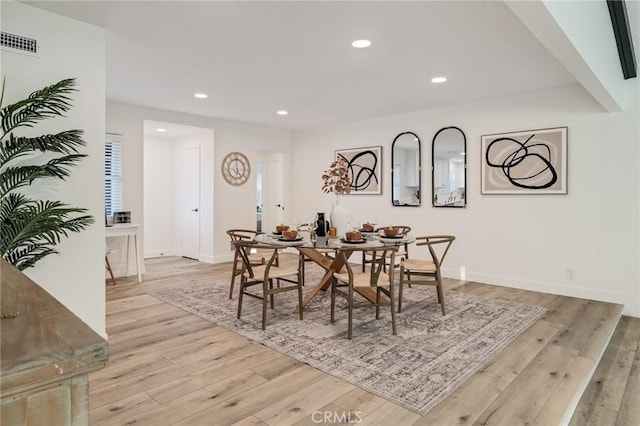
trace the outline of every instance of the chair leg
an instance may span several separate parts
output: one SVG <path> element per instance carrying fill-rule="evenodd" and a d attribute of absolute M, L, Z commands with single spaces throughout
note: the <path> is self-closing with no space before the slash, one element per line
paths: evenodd
<path fill-rule="evenodd" d="M 348 339 L 351 340 L 352 338 L 352 333 L 353 311 L 353 285 L 351 284 L 349 285 L 348 296 Z"/>
<path fill-rule="evenodd" d="M 266 330 L 267 302 L 268 298 L 267 295 L 269 294 L 268 289 L 268 285 L 267 281 L 263 281 L 263 289 L 262 306 L 262 330 Z"/>
<path fill-rule="evenodd" d="M 105 260 L 106 266 L 110 275 L 113 285 L 116 285 L 116 281 L 114 276 L 112 268 L 109 261 L 108 256 L 105 255 Z"/>
<path fill-rule="evenodd" d="M 237 274 L 237 264 L 238 262 L 237 251 L 236 251 L 233 262 L 232 267 L 232 272 L 231 276 L 230 285 L 229 299 L 232 299 L 234 287 L 235 278 Z"/>
<path fill-rule="evenodd" d="M 270 306 L 273 311 L 274 308 L 274 294 L 269 291 Z M 270 278 L 269 283 L 269 290 L 273 290 L 273 282 Z M 278 285 L 278 289 L 280 286 L 280 280 L 277 280 Z M 265 292 L 265 296 L 266 298 L 266 294 Z"/>
<path fill-rule="evenodd" d="M 245 281 L 244 277 L 241 277 L 239 288 L 238 306 L 237 313 L 237 319 L 241 319 L 241 311 L 243 299 L 244 290 L 245 286 Z"/>
<path fill-rule="evenodd" d="M 299 260 L 299 267 L 301 279 L 301 283 L 303 287 L 305 284 L 305 256 L 300 251 Z"/>
<path fill-rule="evenodd" d="M 446 315 L 445 305 L 444 300 L 443 289 L 440 276 L 438 273 L 437 280 L 437 284 L 436 286 L 438 298 L 441 305 L 441 308 L 443 316 Z"/>
<path fill-rule="evenodd" d="M 376 308 L 375 306 L 376 312 L 376 320 L 380 318 L 379 316 L 380 300 L 380 294 L 381 290 L 380 287 L 377 287 L 376 290 Z"/>
<path fill-rule="evenodd" d="M 298 286 L 299 312 L 300 320 L 303 320 L 303 302 L 302 293 L 303 279 L 301 275 L 299 273 L 298 278 Z"/>
<path fill-rule="evenodd" d="M 330 322 L 333 323 L 335 322 L 335 307 L 336 293 L 335 295 L 336 287 L 336 281 L 335 277 L 331 277 L 331 301 L 330 318 Z"/>
<path fill-rule="evenodd" d="M 403 284 L 405 272 L 404 268 L 401 264 L 399 275 L 400 273 L 399 284 L 398 304 L 398 308 L 397 312 L 400 313 L 402 309 L 403 288 Z"/>
<path fill-rule="evenodd" d="M 396 316 L 394 307 L 395 299 L 394 301 L 395 296 L 394 295 L 395 291 L 393 282 L 390 282 L 389 291 L 389 296 L 391 309 L 392 327 L 392 333 L 393 335 L 397 335 L 396 322 Z"/>

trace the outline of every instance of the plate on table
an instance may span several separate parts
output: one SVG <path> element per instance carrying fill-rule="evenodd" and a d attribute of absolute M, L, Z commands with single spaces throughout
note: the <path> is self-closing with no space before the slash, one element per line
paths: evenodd
<path fill-rule="evenodd" d="M 389 236 L 382 234 L 378 236 L 381 238 L 390 239 L 400 239 L 404 238 L 404 235 L 400 234 L 393 236 Z"/>
<path fill-rule="evenodd" d="M 358 244 L 365 243 L 367 240 L 363 238 L 364 239 L 356 240 L 348 240 L 344 238 L 340 238 L 340 241 L 344 243 L 351 244 Z"/>
<path fill-rule="evenodd" d="M 359 232 L 363 233 L 367 233 L 370 234 L 375 233 L 375 229 L 370 231 L 369 230 L 361 229 L 363 228 L 359 229 Z"/>
<path fill-rule="evenodd" d="M 298 237 L 291 239 L 282 237 L 277 239 L 280 241 L 289 242 L 301 241 L 303 238 L 302 236 L 298 236 Z"/>
<path fill-rule="evenodd" d="M 281 236 L 282 234 L 282 232 L 273 231 L 272 234 L 275 235 Z"/>

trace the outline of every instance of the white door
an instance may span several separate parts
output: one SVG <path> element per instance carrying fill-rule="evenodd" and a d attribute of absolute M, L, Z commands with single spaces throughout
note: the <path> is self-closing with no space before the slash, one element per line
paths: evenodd
<path fill-rule="evenodd" d="M 182 151 L 182 158 L 180 171 L 180 175 L 178 180 L 179 186 L 177 190 L 179 201 L 181 256 L 198 260 L 200 256 L 200 208 L 199 204 L 200 196 L 200 147 L 184 148 Z"/>
<path fill-rule="evenodd" d="M 283 159 L 284 155 L 281 153 L 272 153 L 268 152 L 264 153 L 262 190 L 263 192 L 263 199 L 262 232 L 272 232 L 277 225 L 286 221 L 286 214 L 284 202 L 284 168 Z"/>

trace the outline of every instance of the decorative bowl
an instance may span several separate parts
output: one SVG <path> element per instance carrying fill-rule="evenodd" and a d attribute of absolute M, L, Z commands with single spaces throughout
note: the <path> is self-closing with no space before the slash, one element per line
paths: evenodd
<path fill-rule="evenodd" d="M 283 237 L 286 239 L 293 239 L 297 238 L 298 232 L 297 230 L 287 230 L 283 232 Z"/>
<path fill-rule="evenodd" d="M 277 224 L 276 229 L 278 233 L 282 233 L 286 231 L 290 228 L 288 225 L 278 225 Z"/>
<path fill-rule="evenodd" d="M 399 231 L 399 230 L 397 227 L 389 226 L 383 229 L 385 236 L 389 236 L 392 237 L 398 235 Z"/>
<path fill-rule="evenodd" d="M 373 232 L 374 230 L 374 229 L 373 225 L 369 223 L 364 223 L 366 224 L 362 224 L 362 230 L 368 232 Z"/>
<path fill-rule="evenodd" d="M 355 241 L 363 239 L 362 238 L 362 236 L 360 232 L 358 231 L 352 231 L 350 232 L 346 232 L 345 236 L 347 240 L 351 241 Z"/>

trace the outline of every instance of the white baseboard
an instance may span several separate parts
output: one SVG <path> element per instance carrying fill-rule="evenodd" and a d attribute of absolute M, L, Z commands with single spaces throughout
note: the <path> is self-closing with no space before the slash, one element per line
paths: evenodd
<path fill-rule="evenodd" d="M 169 256 L 180 256 L 180 254 L 179 249 L 163 249 L 159 250 L 155 250 L 145 251 L 144 254 L 144 258 L 151 258 Z"/>
<path fill-rule="evenodd" d="M 212 256 L 201 256 L 199 260 L 200 261 L 205 263 L 214 264 L 214 257 Z"/>
<path fill-rule="evenodd" d="M 624 304 L 625 300 L 622 294 L 615 292 L 584 287 L 577 285 L 569 285 L 561 283 L 546 282 L 482 273 L 466 270 L 466 280 L 480 283 L 540 292 L 571 297 L 602 301 L 612 303 Z M 460 279 L 459 271 L 453 268 L 442 268 L 442 273 L 444 277 L 455 279 Z"/>

